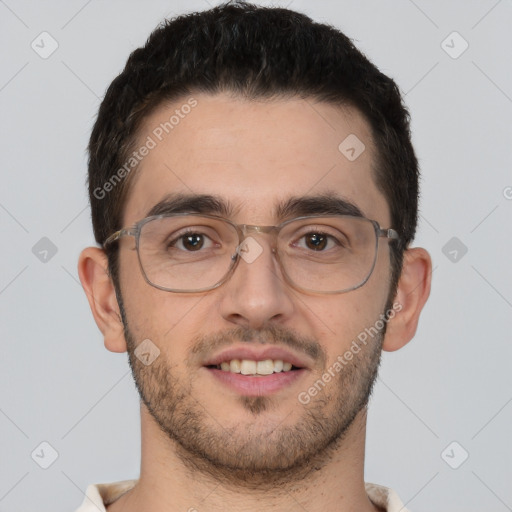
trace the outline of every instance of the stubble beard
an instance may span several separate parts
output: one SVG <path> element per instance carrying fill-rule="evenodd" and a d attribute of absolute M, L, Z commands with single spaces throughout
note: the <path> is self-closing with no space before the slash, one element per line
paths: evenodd
<path fill-rule="evenodd" d="M 302 411 L 293 425 L 285 425 L 286 415 L 279 424 L 262 424 L 263 415 L 280 411 L 281 406 L 273 396 L 240 396 L 238 403 L 245 417 L 249 414 L 258 426 L 248 422 L 227 428 L 222 425 L 222 418 L 214 418 L 193 394 L 191 384 L 179 380 L 163 356 L 159 357 L 149 366 L 142 364 L 135 355 L 136 339 L 129 327 L 124 310 L 120 301 L 131 370 L 142 401 L 152 417 L 169 440 L 185 468 L 192 474 L 200 473 L 229 487 L 265 490 L 276 489 L 302 480 L 312 472 L 320 469 L 328 463 L 343 442 L 359 413 L 364 414 L 378 373 L 385 328 L 357 353 L 351 361 L 305 406 L 297 400 L 289 409 Z M 278 327 L 271 326 L 258 332 L 258 336 L 276 342 L 285 337 L 292 346 L 295 335 Z M 255 338 L 255 331 L 239 327 L 228 334 L 229 339 L 247 340 Z M 209 336 L 196 340 L 200 346 L 208 346 Z M 313 347 L 321 347 L 315 340 L 305 340 Z M 304 341 L 295 345 L 303 347 Z M 220 340 L 217 333 L 214 342 Z M 323 370 L 315 379 L 321 378 Z"/>

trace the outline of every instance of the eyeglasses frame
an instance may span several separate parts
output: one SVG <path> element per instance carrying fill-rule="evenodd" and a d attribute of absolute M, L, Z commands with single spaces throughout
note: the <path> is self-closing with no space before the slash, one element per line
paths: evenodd
<path fill-rule="evenodd" d="M 276 240 L 280 231 L 287 225 L 293 222 L 307 219 L 348 217 L 365 220 L 373 225 L 376 237 L 374 256 L 371 268 L 366 278 L 359 284 L 347 289 L 339 291 L 317 291 L 301 287 L 294 283 L 287 273 L 281 261 L 275 243 L 271 249 L 275 256 L 287 284 L 300 291 L 318 294 L 342 294 L 362 287 L 370 278 L 374 270 L 377 260 L 379 239 L 384 238 L 391 241 L 400 240 L 398 232 L 392 228 L 381 228 L 379 222 L 362 216 L 335 214 L 320 214 L 300 216 L 285 221 L 277 225 L 272 226 L 266 225 L 261 226 L 246 224 L 238 224 L 226 218 L 217 215 L 203 214 L 196 212 L 181 212 L 177 213 L 167 213 L 145 217 L 131 226 L 123 228 L 115 232 L 104 241 L 103 248 L 125 236 L 131 236 L 135 237 L 138 261 L 141 272 L 146 282 L 150 285 L 160 290 L 175 293 L 199 293 L 216 289 L 229 280 L 236 269 L 241 258 L 240 250 L 249 233 L 273 233 Z M 139 246 L 140 234 L 144 225 L 154 220 L 170 217 L 181 217 L 184 216 L 193 216 L 222 221 L 232 226 L 237 231 L 239 243 L 235 253 L 231 257 L 231 266 L 223 278 L 214 285 L 205 288 L 189 290 L 171 289 L 154 284 L 148 279 L 141 261 Z"/>

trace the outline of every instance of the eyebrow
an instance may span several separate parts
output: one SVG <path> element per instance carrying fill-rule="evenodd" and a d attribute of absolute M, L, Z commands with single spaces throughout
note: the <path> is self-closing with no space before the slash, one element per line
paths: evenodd
<path fill-rule="evenodd" d="M 291 197 L 277 204 L 274 210 L 275 216 L 279 222 L 288 219 L 308 215 L 349 215 L 359 217 L 364 217 L 362 210 L 354 203 L 333 193 L 327 193 L 319 195 Z M 217 195 L 203 194 L 191 194 L 176 193 L 167 195 L 147 212 L 146 217 L 157 215 L 192 212 L 201 214 L 222 216 L 228 218 L 232 218 L 240 211 L 240 207 L 236 207 L 229 201 Z"/>
<path fill-rule="evenodd" d="M 175 193 L 166 195 L 163 199 L 153 206 L 146 214 L 147 217 L 157 215 L 190 212 L 223 216 L 228 217 L 234 216 L 237 210 L 230 202 L 218 196 L 205 194 L 191 194 Z"/>
<path fill-rule="evenodd" d="M 345 198 L 331 193 L 310 196 L 306 196 L 292 197 L 279 204 L 276 209 L 276 217 L 282 220 L 289 218 L 307 215 L 348 215 L 360 217 L 364 217 L 362 210 L 357 205 Z"/>

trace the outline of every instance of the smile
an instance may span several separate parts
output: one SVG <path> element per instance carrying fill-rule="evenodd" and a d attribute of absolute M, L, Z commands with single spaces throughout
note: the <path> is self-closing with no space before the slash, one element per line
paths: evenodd
<path fill-rule="evenodd" d="M 278 359 L 275 360 L 269 359 L 259 361 L 246 359 L 241 360 L 237 359 L 233 359 L 229 361 L 224 361 L 219 364 L 211 367 L 227 372 L 238 374 L 254 376 L 266 376 L 275 373 L 288 372 L 298 368 L 293 366 L 291 362 L 285 361 Z"/>

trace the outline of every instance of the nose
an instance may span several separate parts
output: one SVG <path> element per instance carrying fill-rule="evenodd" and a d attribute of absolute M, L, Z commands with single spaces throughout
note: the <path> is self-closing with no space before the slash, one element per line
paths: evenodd
<path fill-rule="evenodd" d="M 270 246 L 262 236 L 248 236 L 240 246 L 240 260 L 232 276 L 219 290 L 222 294 L 220 304 L 220 308 L 223 318 L 232 323 L 255 329 L 261 328 L 269 322 L 284 322 L 292 316 L 294 309 L 293 292 L 285 281 L 278 262 Z"/>

